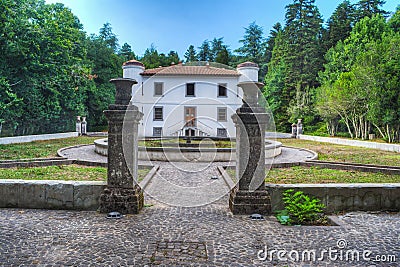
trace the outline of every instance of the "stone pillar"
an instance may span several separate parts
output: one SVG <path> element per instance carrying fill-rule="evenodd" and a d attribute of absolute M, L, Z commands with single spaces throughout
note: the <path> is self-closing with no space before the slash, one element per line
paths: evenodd
<path fill-rule="evenodd" d="M 251 214 L 255 213 L 264 214 L 270 214 L 271 208 L 270 197 L 265 187 L 265 132 L 269 117 L 264 108 L 260 107 L 258 103 L 258 91 L 264 84 L 257 82 L 242 82 L 237 85 L 242 88 L 244 93 L 243 104 L 232 117 L 236 127 L 236 176 L 238 183 L 236 187 L 231 190 L 229 204 L 231 211 L 235 214 Z"/>
<path fill-rule="evenodd" d="M 297 134 L 297 124 L 294 123 L 291 125 L 292 129 L 291 138 L 296 138 Z"/>
<path fill-rule="evenodd" d="M 303 128 L 302 119 L 298 119 L 297 126 L 297 137 L 298 139 L 300 135 L 303 134 Z"/>
<path fill-rule="evenodd" d="M 138 125 L 143 116 L 136 106 L 131 105 L 132 85 L 137 84 L 136 80 L 123 78 L 118 79 L 112 79 L 111 81 L 116 87 L 116 91 L 115 104 L 110 104 L 109 110 L 103 111 L 108 120 L 108 163 L 107 186 L 100 198 L 100 213 L 106 213 L 116 211 L 125 214 L 138 214 L 144 203 L 143 192 L 137 182 L 137 171 L 138 165 L 137 161 L 138 133 Z"/>
<path fill-rule="evenodd" d="M 81 117 L 79 116 L 77 116 L 76 125 L 76 131 L 78 134 L 79 137 L 81 134 Z"/>
<path fill-rule="evenodd" d="M 83 135 L 87 135 L 87 126 L 86 117 L 82 117 L 81 128 L 81 134 Z"/>

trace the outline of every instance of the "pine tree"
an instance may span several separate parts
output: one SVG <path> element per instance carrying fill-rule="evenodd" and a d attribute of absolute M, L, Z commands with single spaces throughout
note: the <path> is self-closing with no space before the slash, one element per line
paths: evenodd
<path fill-rule="evenodd" d="M 135 53 L 132 51 L 131 47 L 128 43 L 124 43 L 119 52 L 119 55 L 123 57 L 125 61 L 132 60 L 130 59 L 135 59 L 136 57 Z"/>
<path fill-rule="evenodd" d="M 114 33 L 112 32 L 112 28 L 110 23 L 106 22 L 100 30 L 99 32 L 99 36 L 107 45 L 107 46 L 115 51 L 117 51 L 118 47 L 118 39 Z"/>
<path fill-rule="evenodd" d="M 212 61 L 216 61 L 216 58 L 219 52 L 220 52 L 224 49 L 225 45 L 223 43 L 223 37 L 219 38 L 215 38 L 210 42 L 211 46 Z"/>
<path fill-rule="evenodd" d="M 252 22 L 247 29 L 245 27 L 245 34 L 243 38 L 239 42 L 244 44 L 239 48 L 234 51 L 238 53 L 245 59 L 242 61 L 251 61 L 257 63 L 264 62 L 262 61 L 265 47 L 265 39 L 263 36 L 263 29 L 254 22 Z"/>
<path fill-rule="evenodd" d="M 208 40 L 205 40 L 199 48 L 199 50 L 198 57 L 199 61 L 213 61 L 210 45 Z"/>
<path fill-rule="evenodd" d="M 168 64 L 173 64 L 171 63 L 178 64 L 180 60 L 177 52 L 175 51 L 170 51 L 167 56 Z"/>
<path fill-rule="evenodd" d="M 397 8 L 396 12 L 393 15 L 389 20 L 388 22 L 390 27 L 396 32 L 400 32 L 400 4 Z"/>
<path fill-rule="evenodd" d="M 230 61 L 231 56 L 229 51 L 225 45 L 217 54 L 215 58 L 215 62 L 227 65 L 231 62 Z"/>
<path fill-rule="evenodd" d="M 267 39 L 266 51 L 265 60 L 266 58 L 266 63 L 269 63 L 272 57 L 272 52 L 275 44 L 275 40 L 278 34 L 278 33 L 282 31 L 282 26 L 279 22 L 274 25 L 272 31 L 271 29 L 270 34 L 268 38 Z"/>
<path fill-rule="evenodd" d="M 161 62 L 161 58 L 154 44 L 151 44 L 150 48 L 147 48 L 142 58 L 141 57 L 141 62 L 144 64 L 147 69 L 156 68 L 163 65 L 163 62 Z"/>
<path fill-rule="evenodd" d="M 351 4 L 349 0 L 346 0 L 340 4 L 335 10 L 332 15 L 327 22 L 327 30 L 324 32 L 323 39 L 325 50 L 327 50 L 336 45 L 339 40 L 344 40 L 349 36 L 353 26 L 355 23 L 355 8 Z"/>
<path fill-rule="evenodd" d="M 357 21 L 359 21 L 365 17 L 371 17 L 374 15 L 379 14 L 384 16 L 388 16 L 388 12 L 380 8 L 387 2 L 383 0 L 360 0 L 356 5 L 356 15 Z"/>
<path fill-rule="evenodd" d="M 186 52 L 184 56 L 186 60 L 186 62 L 191 62 L 199 60 L 197 58 L 195 49 L 193 45 L 190 45 Z"/>
<path fill-rule="evenodd" d="M 315 0 L 294 0 L 292 4 L 286 6 L 286 25 L 282 32 L 277 35 L 275 42 L 268 73 L 265 79 L 266 83 L 265 93 L 268 102 L 272 102 L 279 97 L 278 105 L 274 108 L 280 113 L 276 124 L 280 130 L 288 130 L 290 123 L 299 118 L 303 118 L 307 124 L 313 124 L 315 120 L 312 103 L 314 88 L 318 86 L 317 77 L 318 73 L 322 68 L 323 51 L 321 45 L 322 20 L 318 9 L 314 4 Z"/>

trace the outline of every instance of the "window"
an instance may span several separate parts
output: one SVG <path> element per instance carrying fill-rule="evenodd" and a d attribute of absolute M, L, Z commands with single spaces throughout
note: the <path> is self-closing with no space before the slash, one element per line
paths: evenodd
<path fill-rule="evenodd" d="M 153 127 L 153 136 L 156 137 L 161 137 L 162 135 L 162 127 Z"/>
<path fill-rule="evenodd" d="M 195 84 L 193 83 L 187 83 L 186 86 L 186 96 L 193 97 L 195 96 Z"/>
<path fill-rule="evenodd" d="M 227 137 L 227 130 L 224 128 L 217 128 L 217 136 L 220 137 Z"/>
<path fill-rule="evenodd" d="M 227 97 L 227 84 L 219 84 L 218 87 L 218 97 Z"/>
<path fill-rule="evenodd" d="M 154 120 L 157 121 L 162 121 L 163 119 L 163 107 L 154 107 Z"/>
<path fill-rule="evenodd" d="M 223 122 L 227 121 L 227 108 L 217 108 L 217 120 L 219 121 L 223 121 Z"/>
<path fill-rule="evenodd" d="M 154 96 L 162 96 L 163 94 L 163 83 L 161 82 L 155 82 L 154 85 Z"/>

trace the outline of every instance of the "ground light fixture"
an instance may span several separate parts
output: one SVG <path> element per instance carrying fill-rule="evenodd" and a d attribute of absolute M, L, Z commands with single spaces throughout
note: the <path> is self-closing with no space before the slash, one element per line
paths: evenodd
<path fill-rule="evenodd" d="M 106 218 L 111 219 L 120 219 L 124 216 L 120 213 L 115 211 L 108 213 L 106 217 Z"/>
<path fill-rule="evenodd" d="M 262 220 L 265 218 L 260 214 L 252 214 L 251 216 L 250 214 L 250 219 L 255 220 Z"/>

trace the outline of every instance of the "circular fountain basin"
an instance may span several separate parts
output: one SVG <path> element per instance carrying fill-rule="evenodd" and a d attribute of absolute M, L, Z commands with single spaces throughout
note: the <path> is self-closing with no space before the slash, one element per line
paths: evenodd
<path fill-rule="evenodd" d="M 204 162 L 227 162 L 236 160 L 236 148 L 220 148 L 199 146 L 195 147 L 153 147 L 138 146 L 138 159 L 148 161 L 159 161 L 182 162 L 189 162 L 193 161 Z M 266 140 L 265 151 L 265 158 L 273 158 L 281 154 L 282 143 L 270 140 Z M 95 152 L 106 157 L 108 153 L 108 142 L 107 138 L 94 140 Z"/>

